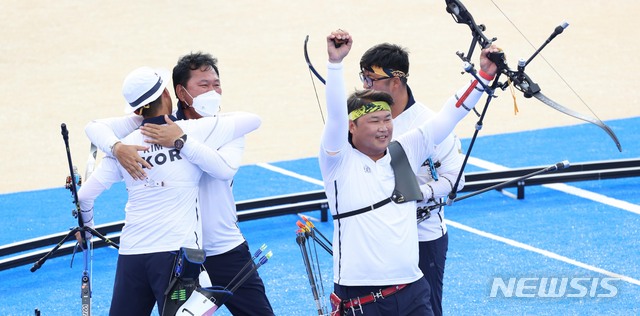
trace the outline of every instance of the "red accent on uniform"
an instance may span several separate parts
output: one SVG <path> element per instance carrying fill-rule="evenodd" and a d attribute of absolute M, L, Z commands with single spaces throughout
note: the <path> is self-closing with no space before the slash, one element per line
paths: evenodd
<path fill-rule="evenodd" d="M 478 81 L 476 80 L 474 80 L 465 92 L 458 100 L 455 105 L 458 108 L 463 104 L 466 99 L 473 90 L 478 83 Z"/>

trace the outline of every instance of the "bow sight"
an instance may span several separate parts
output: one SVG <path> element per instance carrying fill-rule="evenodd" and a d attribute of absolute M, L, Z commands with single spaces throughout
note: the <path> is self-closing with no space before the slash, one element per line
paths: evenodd
<path fill-rule="evenodd" d="M 615 143 L 619 151 L 622 151 L 620 143 L 614 132 L 598 118 L 585 115 L 565 107 L 542 94 L 540 86 L 533 81 L 525 72 L 525 68 L 541 50 L 568 27 L 568 23 L 564 23 L 554 29 L 554 31 L 545 42 L 528 60 L 520 59 L 516 70 L 510 69 L 508 65 L 503 52 L 495 53 L 489 53 L 487 57 L 497 65 L 496 77 L 490 87 L 484 87 L 488 95 L 482 114 L 478 114 L 479 119 L 464 160 L 463 165 L 453 188 L 458 187 L 464 169 L 466 165 L 478 133 L 482 126 L 482 122 L 491 99 L 496 96 L 492 93 L 498 88 L 505 90 L 511 84 L 527 98 L 533 97 L 556 110 L 576 118 L 596 125 L 605 131 Z M 483 32 L 487 29 L 484 25 L 476 23 L 472 15 L 459 0 L 445 0 L 446 10 L 453 18 L 456 23 L 465 24 L 470 28 L 472 35 L 472 41 L 467 53 L 460 52 L 456 53 L 465 64 L 465 71 L 471 74 L 478 79 L 471 59 L 477 43 L 482 49 L 490 47 L 498 38 L 489 39 Z M 456 200 L 455 188 L 449 195 L 447 205 Z M 508 78 L 504 83 L 499 81 L 501 74 Z"/>
<path fill-rule="evenodd" d="M 530 78 L 524 71 L 526 65 L 556 36 L 561 33 L 568 25 L 566 22 L 562 27 L 558 27 L 552 36 L 525 62 L 522 60 L 519 61 L 517 71 L 511 70 L 508 66 L 503 52 L 491 53 L 487 57 L 498 66 L 498 74 L 502 74 L 508 77 L 509 81 L 502 83 L 498 83 L 495 87 L 505 90 L 512 81 L 517 89 L 523 92 L 525 97 L 530 98 L 540 91 L 539 86 L 533 82 Z M 488 48 L 491 44 L 497 40 L 496 36 L 490 39 L 482 33 L 487 29 L 483 24 L 477 24 L 473 17 L 462 3 L 457 0 L 445 0 L 447 7 L 446 9 L 457 23 L 468 25 L 472 33 L 472 41 L 469 49 L 466 55 L 459 51 L 456 53 L 463 61 L 472 65 L 471 59 L 477 43 L 483 49 Z"/>

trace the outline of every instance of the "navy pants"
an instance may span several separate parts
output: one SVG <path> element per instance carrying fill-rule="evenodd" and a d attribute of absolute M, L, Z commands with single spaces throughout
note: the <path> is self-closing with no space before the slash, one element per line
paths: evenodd
<path fill-rule="evenodd" d="M 134 255 L 119 255 L 117 263 L 113 293 L 109 315 L 114 316 L 130 316 L 150 315 L 156 302 L 161 315 L 164 302 L 164 293 L 169 284 L 171 275 L 177 252 L 162 252 L 157 253 Z"/>
<path fill-rule="evenodd" d="M 442 303 L 443 281 L 444 272 L 445 268 L 446 254 L 448 250 L 448 233 L 446 233 L 441 237 L 432 241 L 422 242 L 419 243 L 419 251 L 420 257 L 419 262 L 419 266 L 430 286 L 431 290 L 430 300 L 434 315 L 438 316 L 442 315 Z"/>
<path fill-rule="evenodd" d="M 375 302 L 362 305 L 362 313 L 359 311 L 345 310 L 344 315 L 386 316 L 418 316 L 433 315 L 429 300 L 429 285 L 423 277 L 396 293 L 383 299 L 379 299 Z M 334 283 L 334 292 L 343 300 L 350 299 L 378 292 L 379 290 L 389 286 L 342 286 Z"/>
<path fill-rule="evenodd" d="M 262 280 L 256 271 L 238 288 L 224 305 L 234 316 L 247 315 L 274 315 L 272 308 L 269 301 L 266 296 L 264 284 Z M 249 250 L 247 242 L 246 241 L 235 248 L 223 254 L 207 257 L 205 263 L 205 267 L 211 279 L 212 285 L 225 287 L 251 259 L 252 255 Z M 249 268 L 247 268 L 244 273 L 246 273 Z M 240 276 L 234 283 L 241 278 Z M 229 288 L 233 287 L 233 283 Z"/>

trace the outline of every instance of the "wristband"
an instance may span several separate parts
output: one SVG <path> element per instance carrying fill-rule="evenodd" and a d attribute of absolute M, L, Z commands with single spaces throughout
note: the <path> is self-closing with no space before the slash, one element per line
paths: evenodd
<path fill-rule="evenodd" d="M 480 77 L 482 77 L 482 78 L 490 81 L 494 79 L 495 77 L 495 75 L 492 76 L 488 74 L 481 69 L 479 72 Z"/>
<path fill-rule="evenodd" d="M 121 141 L 119 140 L 117 141 L 111 145 L 109 147 L 111 154 L 114 155 L 114 152 L 113 152 L 115 148 L 115 146 L 119 143 L 121 143 Z"/>

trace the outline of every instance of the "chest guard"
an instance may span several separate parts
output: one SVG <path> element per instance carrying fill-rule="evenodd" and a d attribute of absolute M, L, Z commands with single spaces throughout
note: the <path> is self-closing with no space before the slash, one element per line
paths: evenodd
<path fill-rule="evenodd" d="M 392 141 L 388 147 L 389 152 L 391 156 L 391 160 L 390 164 L 393 169 L 395 177 L 395 188 L 390 198 L 396 203 L 404 203 L 410 201 L 418 201 L 424 198 L 417 182 L 416 175 L 411 168 L 405 152 L 400 143 L 396 141 Z"/>

